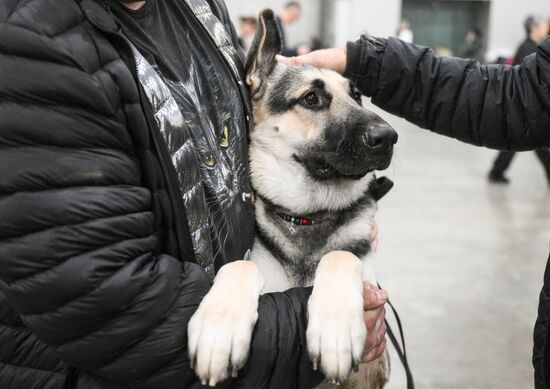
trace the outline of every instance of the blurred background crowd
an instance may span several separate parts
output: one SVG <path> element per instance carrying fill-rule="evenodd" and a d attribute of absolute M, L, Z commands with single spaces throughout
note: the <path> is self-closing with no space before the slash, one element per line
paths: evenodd
<path fill-rule="evenodd" d="M 226 0 L 228 6 L 246 49 L 256 28 L 255 22 L 259 9 L 269 7 L 277 11 L 286 39 L 286 47 L 294 53 L 322 47 L 340 46 L 364 33 L 380 37 L 395 36 L 403 40 L 431 47 L 442 55 L 475 58 L 487 63 L 513 63 L 516 50 L 526 36 L 526 30 L 535 30 L 535 38 L 540 40 L 547 35 L 550 21 L 550 4 L 544 0 L 515 1 L 511 0 L 390 0 L 381 1 L 349 0 L 303 0 L 299 1 L 267 0 L 260 2 L 251 2 L 243 0 Z"/>
<path fill-rule="evenodd" d="M 392 166 L 384 173 L 395 181 L 395 188 L 381 203 L 377 218 L 381 240 L 377 256 L 377 268 L 381 282 L 400 311 L 404 320 L 409 352 L 417 389 L 522 389 L 532 387 L 533 371 L 531 363 L 532 333 L 550 238 L 550 152 L 545 149 L 524 153 L 510 166 L 514 153 L 476 148 L 431 134 L 378 109 L 365 100 L 366 104 L 396 128 L 400 136 Z M 548 36 L 550 25 L 550 2 L 546 0 L 303 0 L 296 2 L 281 0 L 263 0 L 259 2 L 240 0 L 225 0 L 240 36 L 243 48 L 248 50 L 256 28 L 256 16 L 261 8 L 270 7 L 276 12 L 284 38 L 286 55 L 298 55 L 323 47 L 341 46 L 365 33 L 379 37 L 393 36 L 406 41 L 431 47 L 439 56 L 454 56 L 477 59 L 485 64 L 519 64 L 525 56 L 535 52 L 539 43 Z M 388 389 L 406 388 L 403 372 L 394 354 L 393 373 Z"/>

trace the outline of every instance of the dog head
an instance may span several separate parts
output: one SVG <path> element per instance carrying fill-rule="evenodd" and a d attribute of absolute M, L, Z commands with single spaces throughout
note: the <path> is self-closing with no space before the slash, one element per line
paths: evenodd
<path fill-rule="evenodd" d="M 336 210 L 347 206 L 357 200 L 367 189 L 375 170 L 383 170 L 389 166 L 397 136 L 396 131 L 378 116 L 363 107 L 361 94 L 352 82 L 335 72 L 307 66 L 287 66 L 277 62 L 276 55 L 281 51 L 281 37 L 278 25 L 271 10 L 265 9 L 260 14 L 259 27 L 247 61 L 246 81 L 249 87 L 254 109 L 255 128 L 251 136 L 251 160 L 253 185 L 260 194 L 281 205 L 297 212 L 312 212 L 329 208 Z"/>

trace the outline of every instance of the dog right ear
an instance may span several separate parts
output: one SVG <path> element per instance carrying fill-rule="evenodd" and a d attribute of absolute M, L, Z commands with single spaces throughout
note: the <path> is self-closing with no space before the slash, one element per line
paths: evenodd
<path fill-rule="evenodd" d="M 249 86 L 251 97 L 257 99 L 261 97 L 265 91 L 266 83 L 268 78 L 273 71 L 277 63 L 276 55 L 281 53 L 282 49 L 282 39 L 279 23 L 276 19 L 272 10 L 267 8 L 260 11 L 258 29 L 249 53 L 246 65 L 246 82 Z"/>

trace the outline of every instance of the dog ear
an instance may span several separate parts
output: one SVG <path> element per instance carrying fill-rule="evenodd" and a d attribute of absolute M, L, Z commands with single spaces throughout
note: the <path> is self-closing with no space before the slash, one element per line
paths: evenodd
<path fill-rule="evenodd" d="M 246 81 L 249 86 L 252 97 L 257 99 L 261 97 L 265 91 L 266 81 L 274 69 L 277 63 L 276 57 L 282 50 L 282 38 L 279 24 L 274 15 L 273 10 L 265 8 L 261 11 L 259 17 L 258 29 L 249 53 L 246 65 Z"/>

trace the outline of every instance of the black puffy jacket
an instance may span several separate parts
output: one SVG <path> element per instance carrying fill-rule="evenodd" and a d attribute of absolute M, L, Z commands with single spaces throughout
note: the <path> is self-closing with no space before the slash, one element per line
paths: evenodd
<path fill-rule="evenodd" d="M 162 147 L 151 109 L 134 75 L 133 56 L 103 2 L 88 0 L 1 0 L 0 5 L 0 389 L 117 388 L 194 388 L 200 386 L 188 364 L 186 324 L 210 286 L 210 280 L 202 267 L 190 261 L 179 242 L 190 240 L 179 220 L 185 219 L 176 201 L 182 194 L 171 177 L 173 167 L 162 158 Z M 249 362 L 238 378 L 219 387 L 247 388 L 311 388 L 321 377 L 312 371 L 304 348 L 306 288 L 262 296 Z M 224 23 L 229 23 L 223 2 L 211 3 Z"/>
<path fill-rule="evenodd" d="M 491 65 L 480 65 L 477 61 L 454 58 L 438 58 L 427 48 L 405 43 L 397 39 L 374 39 L 364 38 L 348 45 L 348 58 L 346 75 L 354 80 L 365 94 L 372 97 L 372 102 L 387 111 L 400 116 L 424 128 L 471 144 L 504 150 L 524 151 L 550 146 L 550 37 L 539 46 L 537 53 L 526 58 L 521 66 Z M 550 259 L 544 278 L 544 285 L 540 296 L 539 313 L 534 333 L 534 346 L 533 361 L 535 368 L 535 385 L 537 389 L 550 389 Z"/>

